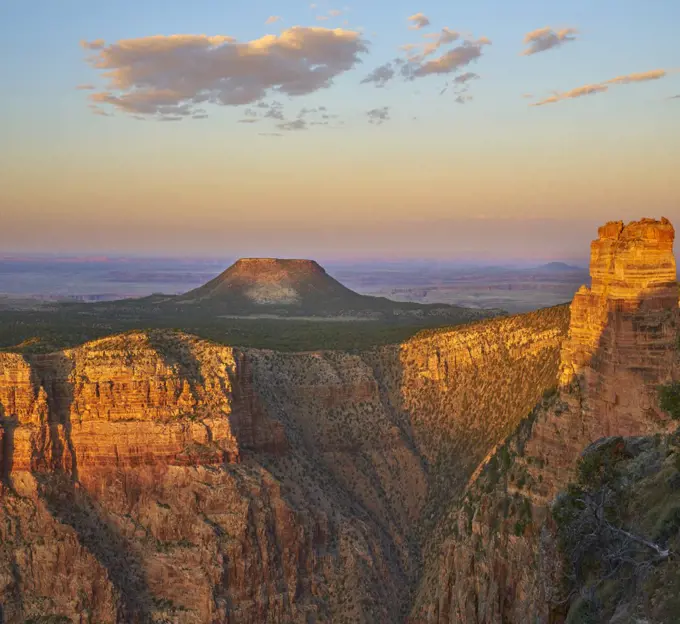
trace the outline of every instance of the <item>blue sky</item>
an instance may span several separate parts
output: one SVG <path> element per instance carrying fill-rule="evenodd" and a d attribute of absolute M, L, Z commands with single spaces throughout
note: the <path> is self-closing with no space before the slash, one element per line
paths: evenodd
<path fill-rule="evenodd" d="M 0 66 L 2 133 L 0 208 L 7 219 L 0 244 L 18 250 L 51 249 L 167 252 L 179 245 L 196 253 L 228 246 L 236 252 L 267 251 L 285 223 L 289 227 L 280 253 L 316 252 L 314 223 L 352 235 L 352 226 L 360 227 L 352 253 L 369 253 L 378 238 L 381 254 L 390 253 L 385 221 L 396 231 L 415 231 L 412 252 L 422 256 L 428 247 L 428 224 L 447 222 L 455 239 L 456 222 L 485 218 L 502 240 L 503 220 L 524 220 L 543 239 L 544 255 L 570 231 L 569 245 L 580 244 L 585 223 L 652 216 L 680 217 L 680 147 L 680 97 L 680 45 L 677 40 L 680 2 L 669 0 L 486 1 L 459 3 L 445 1 L 337 3 L 274 0 L 245 2 L 150 0 L 103 2 L 65 0 L 5 0 L 0 3 L 0 54 L 9 61 Z M 296 27 L 336 29 L 367 43 L 348 69 L 337 70 L 330 51 L 331 85 L 292 98 L 267 88 L 263 96 L 244 105 L 193 104 L 206 118 L 179 115 L 176 123 L 160 123 L 158 109 L 141 113 L 91 99 L 100 92 L 117 99 L 139 87 L 114 90 L 86 58 L 105 53 L 122 39 L 140 42 L 153 35 L 231 36 L 241 44 Z M 401 46 L 429 42 L 445 27 L 460 35 L 420 62 L 419 66 L 461 45 L 481 43 L 479 57 L 446 73 L 405 80 L 398 75 L 381 88 L 360 82 L 375 69 L 398 58 L 409 59 Z M 562 43 L 537 54 L 521 55 L 526 34 L 541 29 L 574 29 Z M 167 76 L 197 84 L 209 57 L 201 56 L 181 70 L 154 64 L 152 80 L 157 87 Z M 301 119 L 303 109 L 318 109 L 292 127 L 254 107 L 278 100 L 286 123 Z M 466 71 L 479 75 L 463 86 L 443 88 Z M 570 91 L 589 85 L 601 90 L 592 95 L 569 98 Z M 430 26 L 415 30 L 409 16 L 426 15 Z M 35 232 L 35 219 L 47 224 L 46 232 Z M 462 241 L 470 251 L 485 240 Z M 277 83 L 270 65 L 265 86 Z M 113 50 L 117 70 L 123 72 L 120 53 Z M 451 253 L 442 241 L 433 255 Z M 558 101 L 532 106 L 558 93 Z M 104 41 L 86 50 L 80 42 Z M 338 240 L 338 255 L 349 246 Z M 264 24 L 273 15 L 282 19 Z"/>

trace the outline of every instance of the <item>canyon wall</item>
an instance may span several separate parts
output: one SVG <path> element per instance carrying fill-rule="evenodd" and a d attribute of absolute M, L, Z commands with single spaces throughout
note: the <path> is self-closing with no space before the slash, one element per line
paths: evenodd
<path fill-rule="evenodd" d="M 331 352 L 289 354 L 224 347 L 174 332 L 132 332 L 45 356 L 0 355 L 0 458 L 2 489 L 0 505 L 0 621 L 14 623 L 47 616 L 73 622 L 222 622 L 227 623 L 402 622 L 410 609 L 411 592 L 421 573 L 421 544 L 426 531 L 452 503 L 489 449 L 517 426 L 546 389 L 556 384 L 560 346 L 566 335 L 569 309 L 562 307 L 419 336 L 403 344 L 358 354 Z"/>
<path fill-rule="evenodd" d="M 605 436 L 633 436 L 669 431 L 670 417 L 658 408 L 656 385 L 678 379 L 680 372 L 678 353 L 678 290 L 672 246 L 675 232 L 669 222 L 645 219 L 624 226 L 620 221 L 603 226 L 591 247 L 591 288 L 582 287 L 572 302 L 569 336 L 562 350 L 559 391 L 545 399 L 479 470 L 459 506 L 441 521 L 426 548 L 425 559 L 432 562 L 423 575 L 411 615 L 411 622 L 484 623 L 563 622 L 570 607 L 570 595 L 565 595 L 562 565 L 550 506 L 557 493 L 574 480 L 580 454 L 587 446 Z"/>

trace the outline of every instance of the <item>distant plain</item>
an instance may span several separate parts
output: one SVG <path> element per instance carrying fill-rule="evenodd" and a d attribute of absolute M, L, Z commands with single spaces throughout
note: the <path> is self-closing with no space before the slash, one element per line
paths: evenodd
<path fill-rule="evenodd" d="M 176 295 L 200 286 L 216 276 L 235 259 L 127 258 L 14 258 L 0 258 L 0 349 L 23 352 L 43 352 L 76 345 L 114 333 L 149 328 L 181 329 L 221 343 L 238 346 L 300 351 L 324 349 L 356 350 L 403 341 L 423 330 L 467 322 L 433 318 L 400 322 L 368 321 L 352 323 L 352 316 L 341 319 L 296 316 L 286 319 L 270 317 L 266 311 L 243 318 L 239 314 L 214 316 L 201 310 L 180 317 L 173 313 L 159 314 L 153 298 L 144 306 L 121 300 L 147 297 L 155 294 Z M 560 263 L 535 266 L 478 266 L 426 261 L 402 261 L 398 262 L 325 263 L 327 273 L 358 293 L 423 304 L 447 303 L 483 310 L 499 308 L 513 314 L 569 302 L 578 288 L 590 282 L 586 269 Z"/>

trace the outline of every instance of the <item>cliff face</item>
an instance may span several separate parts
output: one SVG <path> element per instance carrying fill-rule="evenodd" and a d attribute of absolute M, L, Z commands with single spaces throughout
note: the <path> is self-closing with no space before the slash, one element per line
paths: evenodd
<path fill-rule="evenodd" d="M 591 248 L 592 289 L 582 288 L 572 302 L 569 335 L 561 354 L 560 390 L 537 407 L 532 414 L 478 472 L 459 508 L 442 521 L 429 547 L 433 562 L 421 581 L 412 617 L 413 622 L 491 623 L 496 622 L 561 622 L 570 607 L 563 590 L 561 563 L 550 506 L 558 491 L 574 480 L 577 462 L 583 449 L 603 436 L 632 436 L 667 431 L 670 419 L 657 406 L 656 385 L 677 378 L 680 373 L 677 346 L 678 296 L 672 247 L 674 232 L 667 220 L 644 220 L 631 224 L 611 223 L 602 227 Z"/>
<path fill-rule="evenodd" d="M 220 347 L 182 334 L 155 332 L 116 336 L 52 355 L 27 357 L 0 353 L 0 393 L 2 492 L 0 506 L 0 611 L 5 622 L 22 622 L 36 616 L 60 616 L 74 622 L 398 622 L 407 615 L 411 590 L 420 573 L 422 527 L 433 524 L 495 441 L 510 432 L 557 376 L 559 347 L 566 333 L 568 310 L 564 307 L 419 337 L 405 344 L 356 355 L 335 352 L 290 354 Z"/>

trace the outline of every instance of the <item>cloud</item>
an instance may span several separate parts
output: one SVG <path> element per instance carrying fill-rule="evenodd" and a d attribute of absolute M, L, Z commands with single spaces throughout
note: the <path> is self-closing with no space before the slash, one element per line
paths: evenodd
<path fill-rule="evenodd" d="M 388 62 L 376 68 L 361 81 L 361 84 L 373 83 L 377 88 L 384 88 L 388 82 L 392 80 L 395 76 L 395 71 L 393 62 Z"/>
<path fill-rule="evenodd" d="M 296 120 L 284 122 L 284 123 L 277 124 L 277 128 L 286 131 L 298 131 L 307 129 L 307 122 L 303 119 L 296 119 Z"/>
<path fill-rule="evenodd" d="M 268 118 L 283 121 L 285 118 L 283 112 L 279 109 L 273 108 L 269 110 L 268 110 L 264 117 Z"/>
<path fill-rule="evenodd" d="M 259 136 L 265 136 L 282 137 L 283 135 L 284 134 L 273 132 L 261 132 L 263 133 L 258 133 Z"/>
<path fill-rule="evenodd" d="M 535 30 L 526 34 L 523 42 L 529 46 L 520 54 L 527 56 L 546 51 L 559 46 L 564 43 L 576 40 L 576 34 L 578 34 L 578 30 L 574 28 L 566 28 L 556 31 L 549 27 L 543 27 Z"/>
<path fill-rule="evenodd" d="M 334 17 L 340 16 L 342 14 L 342 10 L 337 9 L 333 9 L 329 11 L 329 16 Z"/>
<path fill-rule="evenodd" d="M 491 45 L 491 41 L 485 37 L 474 40 L 467 39 L 455 47 L 434 58 L 428 58 L 441 47 L 453 43 L 461 37 L 460 33 L 444 27 L 439 33 L 432 33 L 426 38 L 435 40 L 425 44 L 408 44 L 400 47 L 408 53 L 405 59 L 397 58 L 376 68 L 361 81 L 362 84 L 372 84 L 377 87 L 384 87 L 397 76 L 407 80 L 412 80 L 430 75 L 443 75 L 454 74 L 470 63 L 482 56 L 484 46 Z M 453 83 L 459 87 L 474 79 L 480 78 L 476 73 L 466 72 L 454 78 Z M 419 54 L 409 54 L 413 49 L 421 46 L 422 50 Z M 444 93 L 448 88 L 448 84 L 440 92 Z"/>
<path fill-rule="evenodd" d="M 459 104 L 464 104 L 472 100 L 473 96 L 468 95 L 464 94 L 461 94 L 456 97 L 454 101 Z"/>
<path fill-rule="evenodd" d="M 367 115 L 369 119 L 369 123 L 376 125 L 380 125 L 390 119 L 389 106 L 384 106 L 367 111 L 366 115 Z"/>
<path fill-rule="evenodd" d="M 266 25 L 272 24 L 282 20 L 282 16 L 271 15 L 273 16 L 268 17 L 266 21 L 265 22 Z"/>
<path fill-rule="evenodd" d="M 635 73 L 616 77 L 605 82 L 605 84 L 628 84 L 636 82 L 641 82 L 659 79 L 667 76 L 667 71 L 659 69 L 641 73 Z"/>
<path fill-rule="evenodd" d="M 249 124 L 256 123 L 260 121 L 260 119 L 251 117 L 249 117 L 238 120 L 238 123 L 245 124 Z"/>
<path fill-rule="evenodd" d="M 434 39 L 434 41 L 422 45 L 422 52 L 419 54 L 411 56 L 410 60 L 418 62 L 431 55 L 441 48 L 441 47 L 452 43 L 460 38 L 460 33 L 444 27 L 439 33 L 428 33 L 423 35 L 429 39 Z M 419 47 L 417 44 L 413 47 Z"/>
<path fill-rule="evenodd" d="M 470 81 L 470 80 L 479 79 L 479 75 L 475 73 L 471 72 L 466 72 L 454 78 L 453 82 L 457 84 L 464 84 Z"/>
<path fill-rule="evenodd" d="M 105 41 L 102 39 L 97 39 L 89 42 L 84 40 L 80 40 L 80 45 L 85 49 L 93 50 L 97 50 L 102 49 L 105 45 Z"/>
<path fill-rule="evenodd" d="M 354 68 L 368 50 L 368 44 L 357 31 L 296 26 L 277 35 L 268 35 L 256 40 L 242 43 L 226 36 L 185 35 L 155 36 L 124 40 L 108 45 L 101 41 L 84 42 L 83 47 L 97 52 L 87 59 L 89 64 L 109 79 L 108 90 L 91 94 L 90 101 L 109 105 L 130 114 L 188 116 L 199 111 L 196 106 L 208 103 L 230 106 L 254 104 L 273 92 L 296 97 L 330 87 L 336 77 Z M 165 112 L 163 107 L 177 107 L 177 113 Z"/>
<path fill-rule="evenodd" d="M 667 99 L 680 99 L 680 94 L 678 95 L 672 96 L 671 96 Z"/>
<path fill-rule="evenodd" d="M 481 57 L 483 52 L 483 46 L 492 44 L 485 36 L 476 41 L 466 40 L 460 45 L 446 52 L 438 58 L 432 59 L 418 64 L 414 67 L 412 62 L 405 69 L 404 74 L 408 77 L 412 78 L 421 77 L 434 74 L 447 74 L 452 73 L 474 61 Z"/>
<path fill-rule="evenodd" d="M 411 23 L 410 28 L 414 30 L 419 30 L 424 28 L 430 25 L 430 19 L 422 13 L 417 13 L 407 18 Z"/>
<path fill-rule="evenodd" d="M 541 106 L 547 104 L 555 103 L 567 99 L 573 99 L 589 95 L 592 95 L 609 90 L 607 86 L 603 84 L 594 84 L 592 85 L 587 85 L 575 88 L 566 92 L 558 93 L 538 102 L 530 104 L 530 106 Z"/>
<path fill-rule="evenodd" d="M 266 109 L 267 111 L 264 115 L 265 118 L 268 118 L 281 121 L 284 121 L 285 119 L 282 108 L 284 107 L 280 102 L 276 101 L 272 101 L 271 103 L 262 102 L 258 102 L 255 107 Z"/>
<path fill-rule="evenodd" d="M 659 79 L 667 76 L 669 72 L 659 69 L 640 73 L 636 73 L 619 76 L 603 82 L 579 87 L 566 92 L 557 93 L 543 100 L 530 104 L 530 106 L 540 106 L 555 103 L 567 99 L 572 99 L 604 92 L 609 90 L 609 85 L 622 85 Z"/>
<path fill-rule="evenodd" d="M 93 90 L 97 87 L 91 84 L 81 84 L 74 87 L 78 90 Z"/>

